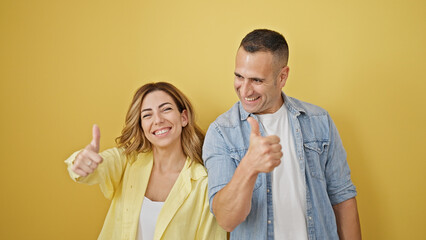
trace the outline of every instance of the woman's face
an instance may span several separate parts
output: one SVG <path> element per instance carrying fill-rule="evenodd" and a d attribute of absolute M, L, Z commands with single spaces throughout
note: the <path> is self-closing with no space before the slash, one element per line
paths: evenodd
<path fill-rule="evenodd" d="M 147 139 L 150 141 L 154 148 L 165 148 L 173 146 L 177 144 L 181 145 L 181 136 L 182 128 L 188 124 L 187 110 L 184 110 L 180 113 L 172 97 L 163 91 L 157 90 L 146 95 L 142 103 L 141 114 L 141 123 L 143 131 Z"/>

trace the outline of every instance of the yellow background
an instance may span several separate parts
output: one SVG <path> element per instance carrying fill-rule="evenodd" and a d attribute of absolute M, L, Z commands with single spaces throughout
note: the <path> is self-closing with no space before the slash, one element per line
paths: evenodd
<path fill-rule="evenodd" d="M 101 129 L 101 149 L 112 147 L 123 126 L 125 114 L 134 91 L 148 81 L 170 81 L 190 97 L 195 106 L 200 126 L 205 130 L 216 117 L 231 107 L 237 99 L 233 89 L 234 58 L 239 43 L 246 33 L 256 28 L 270 28 L 285 34 L 290 46 L 290 76 L 284 91 L 289 95 L 322 106 L 328 110 L 336 123 L 348 154 L 348 160 L 358 192 L 358 202 L 364 239 L 425 239 L 426 190 L 425 186 L 426 88 L 426 4 L 425 0 L 391 1 L 333 1 L 255 1 L 249 0 L 227 1 L 109 1 L 92 0 L 58 1 L 2 0 L 0 4 L 0 131 L 1 137 L 0 166 L 0 239 L 95 239 L 100 231 L 109 203 L 104 199 L 97 186 L 86 186 L 74 183 L 69 178 L 63 162 L 71 153 L 89 143 L 92 123 L 98 123 Z"/>

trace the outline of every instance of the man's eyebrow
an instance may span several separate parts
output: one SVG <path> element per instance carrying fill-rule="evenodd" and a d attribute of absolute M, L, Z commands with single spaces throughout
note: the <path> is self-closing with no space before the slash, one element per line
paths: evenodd
<path fill-rule="evenodd" d="M 258 78 L 254 77 L 255 78 L 249 78 L 247 79 L 254 81 L 252 80 L 257 81 L 263 81 L 266 79 L 262 78 Z M 236 72 L 234 72 L 234 74 L 235 76 L 245 78 L 243 76 Z"/>
<path fill-rule="evenodd" d="M 161 104 L 160 104 L 158 108 L 160 108 L 168 104 L 172 105 L 171 104 L 170 102 L 166 102 Z M 152 111 L 152 108 L 147 108 L 145 109 L 144 109 L 140 112 L 151 111 Z"/>
<path fill-rule="evenodd" d="M 248 78 L 251 80 L 259 81 L 263 81 L 266 79 L 262 78 Z"/>

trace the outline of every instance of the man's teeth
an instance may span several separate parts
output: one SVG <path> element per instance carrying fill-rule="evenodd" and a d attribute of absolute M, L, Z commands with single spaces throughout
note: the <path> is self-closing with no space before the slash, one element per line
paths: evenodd
<path fill-rule="evenodd" d="M 165 129 L 161 130 L 154 132 L 155 135 L 158 135 L 163 134 L 169 131 L 169 129 Z"/>
<path fill-rule="evenodd" d="M 259 97 L 255 97 L 251 98 L 245 98 L 246 101 L 253 101 L 257 99 Z"/>

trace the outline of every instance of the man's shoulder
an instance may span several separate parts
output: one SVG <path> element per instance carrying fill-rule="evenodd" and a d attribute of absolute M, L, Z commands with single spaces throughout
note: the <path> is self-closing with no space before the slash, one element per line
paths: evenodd
<path fill-rule="evenodd" d="M 307 116 L 321 116 L 328 115 L 328 113 L 325 109 L 321 107 L 308 102 L 303 101 L 292 97 L 288 97 L 290 107 L 302 113 Z"/>
<path fill-rule="evenodd" d="M 213 124 L 219 127 L 232 128 L 241 124 L 240 115 L 240 102 L 237 102 L 227 111 L 224 113 L 218 116 L 214 122 L 211 124 Z"/>
<path fill-rule="evenodd" d="M 293 108 L 297 109 L 300 113 L 298 118 L 303 135 L 303 141 L 306 142 L 318 141 L 322 141 L 330 139 L 329 132 L 330 134 L 330 118 L 328 112 L 324 109 L 316 105 L 309 103 L 293 98 L 289 98 L 289 105 Z"/>

